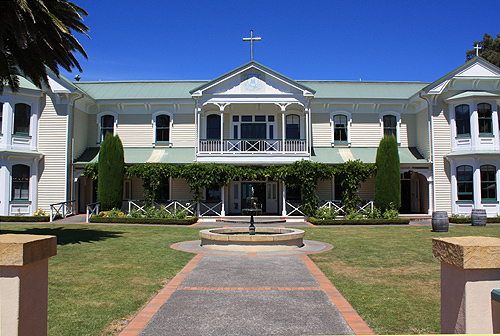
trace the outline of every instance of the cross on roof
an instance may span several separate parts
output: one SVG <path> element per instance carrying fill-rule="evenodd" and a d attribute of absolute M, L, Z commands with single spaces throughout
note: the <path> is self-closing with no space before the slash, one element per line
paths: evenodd
<path fill-rule="evenodd" d="M 481 48 L 477 43 L 474 48 L 475 50 L 476 48 L 476 56 L 479 56 L 479 51 Z"/>
<path fill-rule="evenodd" d="M 252 62 L 254 58 L 253 47 L 253 41 L 260 41 L 261 39 L 261 37 L 253 37 L 253 30 L 251 30 L 250 33 L 250 38 L 243 38 L 243 41 L 250 41 L 251 43 L 251 60 Z"/>

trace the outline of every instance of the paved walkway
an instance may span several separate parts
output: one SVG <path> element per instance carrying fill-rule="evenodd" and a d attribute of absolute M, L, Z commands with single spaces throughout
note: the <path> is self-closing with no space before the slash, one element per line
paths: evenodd
<path fill-rule="evenodd" d="M 293 251 L 289 253 L 265 252 L 235 252 L 216 250 L 203 250 L 198 241 L 173 244 L 173 248 L 198 253 L 129 324 L 119 336 L 148 335 L 346 335 L 350 334 L 365 335 L 373 333 L 331 283 L 310 259 L 307 254 L 331 249 L 331 245 L 318 242 L 306 241 L 307 249 L 302 252 Z"/>

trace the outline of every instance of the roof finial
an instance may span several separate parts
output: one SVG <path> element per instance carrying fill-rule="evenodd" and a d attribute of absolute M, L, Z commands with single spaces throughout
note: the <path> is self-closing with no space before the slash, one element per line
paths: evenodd
<path fill-rule="evenodd" d="M 476 56 L 479 56 L 479 50 L 482 49 L 477 43 L 474 48 L 475 50 L 476 48 Z"/>
<path fill-rule="evenodd" d="M 250 38 L 243 38 L 243 41 L 250 41 L 251 43 L 251 60 L 252 62 L 254 58 L 253 45 L 253 41 L 260 41 L 261 39 L 261 37 L 253 37 L 253 30 L 251 30 L 250 33 Z"/>

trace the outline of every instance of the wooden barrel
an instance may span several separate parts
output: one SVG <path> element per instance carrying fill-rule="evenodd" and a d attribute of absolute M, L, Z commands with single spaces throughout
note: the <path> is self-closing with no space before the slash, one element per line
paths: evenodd
<path fill-rule="evenodd" d="M 486 217 L 487 219 L 486 210 L 484 209 L 472 209 L 471 216 L 472 227 L 473 226 L 485 226 L 486 224 Z"/>
<path fill-rule="evenodd" d="M 437 211 L 432 213 L 432 228 L 433 232 L 448 232 L 449 226 L 449 222 L 448 215 L 446 211 Z"/>

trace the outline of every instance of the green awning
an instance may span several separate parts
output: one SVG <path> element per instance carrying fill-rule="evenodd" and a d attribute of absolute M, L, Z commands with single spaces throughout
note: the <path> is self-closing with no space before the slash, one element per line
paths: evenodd
<path fill-rule="evenodd" d="M 182 164 L 186 164 L 193 163 L 195 159 L 195 147 L 180 147 L 176 148 L 162 147 L 151 148 L 131 147 L 125 147 L 124 150 L 126 164 L 149 163 L 159 163 Z M 78 164 L 84 164 L 97 162 L 99 149 L 98 147 L 90 147 L 73 163 Z"/>
<path fill-rule="evenodd" d="M 311 158 L 312 161 L 316 162 L 332 164 L 339 164 L 351 160 L 356 160 L 358 159 L 365 163 L 375 163 L 377 148 L 375 147 L 356 147 L 354 148 L 344 147 L 338 148 L 314 148 Z M 400 164 L 427 164 L 428 162 L 418 151 L 415 147 L 399 147 Z"/>

